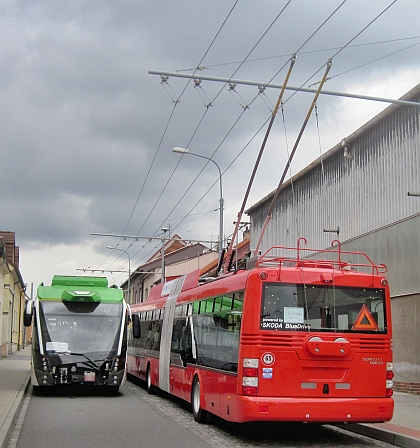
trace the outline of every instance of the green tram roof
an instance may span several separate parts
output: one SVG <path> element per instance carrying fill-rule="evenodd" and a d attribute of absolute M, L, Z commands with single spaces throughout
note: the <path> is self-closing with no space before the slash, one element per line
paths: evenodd
<path fill-rule="evenodd" d="M 45 286 L 42 282 L 38 288 L 37 293 L 39 300 L 58 300 L 78 302 L 97 302 L 118 303 L 123 301 L 123 291 L 115 286 L 108 287 L 108 282 L 107 278 L 103 277 L 75 276 L 56 276 L 52 278 L 51 286 Z"/>

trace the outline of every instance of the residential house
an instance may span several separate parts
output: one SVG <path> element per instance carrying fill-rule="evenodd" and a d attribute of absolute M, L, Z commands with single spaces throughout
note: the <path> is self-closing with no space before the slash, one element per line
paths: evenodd
<path fill-rule="evenodd" d="M 0 321 L 0 348 L 2 357 L 9 355 L 20 349 L 25 342 L 25 337 L 26 333 L 23 324 L 23 315 L 26 297 L 25 290 L 25 285 L 19 269 L 19 247 L 15 245 L 15 233 L 7 231 L 0 231 L 0 308 L 2 312 L 2 317 Z"/>

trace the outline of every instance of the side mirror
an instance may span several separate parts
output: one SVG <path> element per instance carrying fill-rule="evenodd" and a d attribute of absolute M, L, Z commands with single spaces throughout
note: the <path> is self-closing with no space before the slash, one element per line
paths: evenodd
<path fill-rule="evenodd" d="M 132 315 L 133 323 L 133 338 L 139 339 L 141 336 L 140 318 L 138 314 L 134 314 Z"/>
<path fill-rule="evenodd" d="M 33 307 L 34 303 L 33 300 L 29 300 L 26 305 L 24 312 L 23 320 L 24 326 L 28 327 L 31 326 L 32 322 Z"/>

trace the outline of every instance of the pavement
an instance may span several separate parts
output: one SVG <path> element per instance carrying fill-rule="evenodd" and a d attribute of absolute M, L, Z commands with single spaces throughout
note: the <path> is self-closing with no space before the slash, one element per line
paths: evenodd
<path fill-rule="evenodd" d="M 420 395 L 395 392 L 393 396 L 395 403 L 394 415 L 391 422 L 375 424 L 356 424 L 336 425 L 344 429 L 404 448 L 420 448 Z M 31 347 L 27 346 L 20 350 L 0 360 L 0 448 L 6 448 L 24 399 L 30 380 L 30 369 Z"/>

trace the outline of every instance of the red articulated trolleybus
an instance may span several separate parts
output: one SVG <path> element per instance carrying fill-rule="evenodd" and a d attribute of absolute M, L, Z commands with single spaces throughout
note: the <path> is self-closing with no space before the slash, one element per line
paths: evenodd
<path fill-rule="evenodd" d="M 385 265 L 376 265 L 364 254 L 341 251 L 341 247 L 320 251 L 300 247 L 295 248 L 274 247 L 253 262 L 251 267 L 211 279 L 199 279 L 199 270 L 153 288 L 147 301 L 133 306 L 128 351 L 128 373 L 146 381 L 148 393 L 153 393 L 158 388 L 191 403 L 193 415 L 197 422 L 205 422 L 209 413 L 234 422 L 267 421 L 289 421 L 322 423 L 345 422 L 383 422 L 392 419 L 394 405 L 393 399 L 390 298 Z M 301 257 L 304 250 L 309 256 Z"/>

